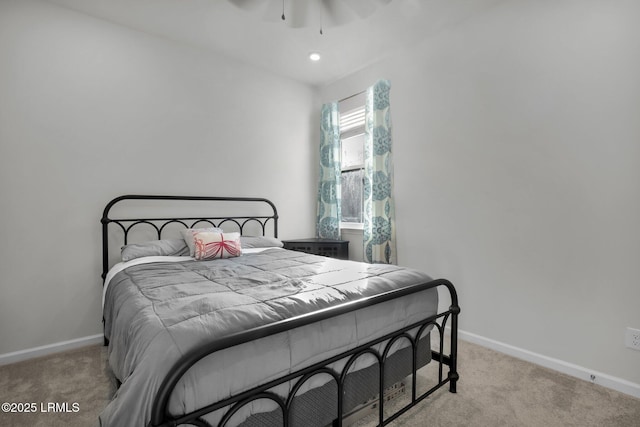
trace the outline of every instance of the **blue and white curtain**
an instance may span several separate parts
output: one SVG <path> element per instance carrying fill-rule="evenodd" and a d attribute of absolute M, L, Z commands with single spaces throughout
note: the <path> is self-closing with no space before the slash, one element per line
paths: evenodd
<path fill-rule="evenodd" d="M 364 257 L 366 262 L 397 264 L 396 244 L 395 207 L 392 193 L 393 185 L 393 175 L 391 122 L 389 100 L 390 84 L 389 80 L 380 80 L 367 90 L 365 109 L 365 128 L 366 134 L 365 151 L 364 208 Z"/>
<path fill-rule="evenodd" d="M 341 200 L 341 190 L 340 186 L 341 166 L 340 160 L 341 156 L 338 102 L 322 105 L 321 126 L 320 159 L 317 212 L 316 235 L 321 238 L 340 239 Z"/>

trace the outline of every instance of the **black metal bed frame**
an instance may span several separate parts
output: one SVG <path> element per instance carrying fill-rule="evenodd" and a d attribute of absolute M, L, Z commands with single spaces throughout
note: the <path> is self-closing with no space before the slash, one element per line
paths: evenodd
<path fill-rule="evenodd" d="M 108 203 L 104 209 L 101 221 L 102 226 L 103 266 L 102 279 L 104 280 L 109 269 L 109 259 L 108 228 L 109 224 L 115 224 L 123 230 L 123 242 L 125 246 L 128 242 L 128 236 L 134 227 L 144 224 L 154 227 L 158 239 L 162 239 L 162 233 L 168 225 L 177 223 L 182 225 L 186 228 L 192 228 L 201 223 L 206 223 L 214 227 L 220 227 L 226 223 L 234 223 L 241 235 L 246 225 L 257 223 L 261 226 L 263 237 L 266 233 L 266 228 L 269 222 L 273 221 L 273 231 L 274 237 L 278 237 L 278 215 L 276 207 L 272 202 L 265 198 L 247 197 L 186 196 L 142 195 L 124 195 L 115 198 Z M 214 201 L 229 202 L 253 202 L 267 204 L 272 210 L 272 215 L 254 216 L 214 216 L 180 217 L 140 218 L 109 218 L 109 213 L 113 206 L 127 200 L 157 200 L 210 202 Z"/>
<path fill-rule="evenodd" d="M 177 361 L 164 379 L 154 399 L 149 427 L 192 425 L 200 427 L 212 427 L 202 416 L 227 407 L 217 426 L 225 427 L 237 411 L 254 400 L 265 399 L 275 402 L 282 414 L 282 427 L 289 427 L 293 402 L 300 387 L 313 376 L 322 374 L 331 376 L 337 387 L 337 413 L 332 426 L 341 427 L 343 419 L 343 398 L 345 382 L 349 369 L 358 358 L 367 354 L 372 355 L 377 361 L 379 369 L 378 406 L 378 426 L 385 426 L 443 386 L 448 383 L 450 392 L 455 393 L 459 376 L 457 370 L 457 339 L 459 307 L 457 293 L 453 284 L 444 278 L 414 285 L 298 316 L 230 335 L 195 349 Z M 172 392 L 185 373 L 201 359 L 216 352 L 257 339 L 307 325 L 407 295 L 418 293 L 432 288 L 444 288 L 449 292 L 451 304 L 447 310 L 350 350 L 282 377 L 218 402 L 213 403 L 190 413 L 177 416 L 170 414 L 168 408 Z M 247 223 L 259 222 L 264 236 L 268 222 L 273 221 L 273 235 L 277 237 L 278 214 L 275 205 L 265 198 L 235 197 L 127 195 L 115 198 L 106 205 L 101 219 L 103 244 L 103 268 L 102 279 L 106 277 L 109 267 L 108 225 L 113 223 L 123 229 L 125 245 L 128 234 L 133 227 L 142 224 L 152 225 L 157 232 L 158 239 L 162 238 L 162 232 L 168 224 L 178 223 L 190 228 L 202 222 L 217 226 L 230 222 L 236 225 L 241 233 Z M 109 211 L 115 204 L 127 200 L 225 201 L 266 203 L 272 210 L 272 214 L 263 216 L 231 216 L 136 218 L 109 218 Z M 411 385 L 411 401 L 385 420 L 383 393 L 385 386 L 385 364 L 392 345 L 399 340 L 408 340 L 412 350 Z M 438 364 L 438 383 L 422 394 L 417 395 L 418 343 L 425 331 L 431 324 L 437 330 L 439 338 L 439 351 L 431 350 L 431 356 Z M 293 385 L 289 394 L 284 398 L 270 391 L 273 387 L 291 381 Z M 444 354 L 444 340 L 448 319 L 451 319 L 450 332 L 450 354 Z M 338 373 L 327 365 L 349 357 L 342 370 Z M 381 353 L 372 347 L 388 340 Z M 447 375 L 443 374 L 443 365 L 450 367 Z M 419 329 L 414 338 L 408 331 Z"/>

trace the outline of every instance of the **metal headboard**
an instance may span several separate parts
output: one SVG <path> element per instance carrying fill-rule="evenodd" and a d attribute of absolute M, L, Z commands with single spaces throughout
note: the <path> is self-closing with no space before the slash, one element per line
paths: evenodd
<path fill-rule="evenodd" d="M 219 227 L 226 223 L 234 223 L 242 235 L 245 226 L 249 224 L 258 224 L 264 237 L 269 222 L 273 221 L 273 237 L 278 237 L 278 215 L 275 205 L 266 198 L 240 197 L 177 196 L 149 195 L 124 195 L 115 198 L 106 205 L 101 219 L 102 230 L 103 270 L 102 277 L 104 281 L 109 268 L 109 255 L 108 228 L 109 224 L 115 224 L 121 228 L 124 234 L 123 243 L 127 244 L 130 231 L 135 227 L 142 224 L 149 225 L 155 229 L 158 239 L 162 239 L 162 233 L 169 224 L 179 224 L 187 228 L 193 228 L 200 223 L 207 223 L 214 227 Z M 183 201 L 224 202 L 244 202 L 263 203 L 269 206 L 272 212 L 268 215 L 258 216 L 198 216 L 194 217 L 174 216 L 143 218 L 109 218 L 109 212 L 116 204 L 126 200 L 160 200 Z"/>

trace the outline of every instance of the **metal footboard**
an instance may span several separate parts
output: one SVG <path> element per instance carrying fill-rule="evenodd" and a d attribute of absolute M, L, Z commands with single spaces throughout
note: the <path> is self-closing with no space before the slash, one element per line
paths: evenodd
<path fill-rule="evenodd" d="M 349 369 L 358 357 L 369 354 L 376 358 L 380 370 L 378 395 L 383 397 L 385 365 L 392 345 L 398 340 L 407 339 L 413 348 L 411 402 L 386 419 L 384 417 L 384 399 L 379 399 L 378 425 L 385 426 L 434 392 L 448 383 L 450 392 L 455 393 L 458 378 L 457 367 L 457 336 L 459 308 L 456 290 L 452 283 L 445 279 L 438 279 L 430 282 L 414 285 L 309 314 L 294 317 L 232 335 L 206 345 L 183 356 L 172 368 L 162 383 L 154 400 L 149 427 L 191 425 L 202 427 L 212 427 L 203 417 L 207 414 L 224 409 L 224 414 L 216 426 L 221 427 L 227 426 L 233 415 L 245 405 L 259 399 L 272 400 L 282 410 L 282 427 L 291 427 L 291 408 L 296 393 L 305 382 L 315 375 L 324 374 L 331 376 L 337 385 L 337 413 L 332 425 L 342 427 L 344 383 Z M 179 381 L 192 366 L 205 357 L 218 351 L 261 338 L 401 297 L 438 287 L 448 289 L 452 306 L 447 310 L 328 359 L 223 400 L 186 414 L 173 415 L 168 412 L 169 399 Z M 422 394 L 417 394 L 417 343 L 423 333 L 431 324 L 437 331 L 440 339 L 438 351 L 432 350 L 432 359 L 438 363 L 438 383 Z M 274 387 L 290 381 L 294 384 L 288 396 L 282 397 L 270 391 Z M 328 365 L 348 357 L 347 362 L 341 372 L 335 372 Z M 450 354 L 444 354 L 444 335 L 448 325 L 450 334 Z M 388 341 L 382 352 L 376 351 L 373 346 Z M 417 328 L 419 332 L 413 338 L 408 332 Z M 444 365 L 449 367 L 448 374 L 444 375 Z M 447 325 L 450 318 L 451 324 Z"/>

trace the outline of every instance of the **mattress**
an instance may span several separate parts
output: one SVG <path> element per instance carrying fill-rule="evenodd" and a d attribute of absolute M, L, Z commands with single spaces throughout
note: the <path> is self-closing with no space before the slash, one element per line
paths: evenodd
<path fill-rule="evenodd" d="M 235 333 L 405 286 L 430 281 L 431 277 L 415 270 L 389 265 L 374 265 L 328 258 L 275 248 L 255 253 L 246 253 L 239 257 L 207 261 L 196 261 L 189 257 L 140 259 L 131 265 L 119 266 L 120 272 L 110 274 L 104 300 L 105 337 L 109 339 L 109 364 L 114 374 L 122 383 L 115 397 L 100 415 L 101 426 L 143 426 L 148 424 L 153 398 L 163 378 L 180 357 L 207 342 Z M 400 298 L 220 351 L 198 362 L 182 379 L 171 397 L 169 407 L 172 414 L 186 413 L 333 356 L 435 314 L 437 309 L 437 290 L 431 289 L 420 293 Z M 258 401 L 244 409 L 237 420 L 272 409 Z M 302 393 L 325 384 L 327 380 L 320 377 L 306 383 Z M 365 369 L 368 365 L 365 357 L 356 364 L 355 369 Z M 274 392 L 286 394 L 290 385 L 284 383 Z M 219 415 L 214 413 L 207 419 L 214 424 Z"/>

